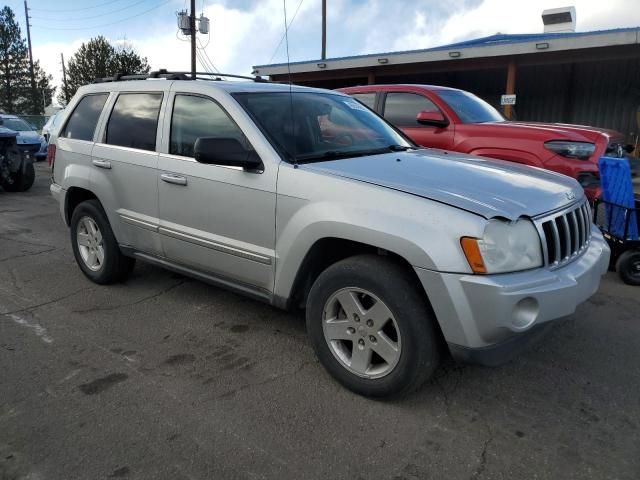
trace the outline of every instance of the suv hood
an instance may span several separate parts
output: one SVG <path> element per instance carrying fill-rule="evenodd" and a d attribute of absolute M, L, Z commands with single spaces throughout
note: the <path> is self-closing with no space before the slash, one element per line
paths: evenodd
<path fill-rule="evenodd" d="M 480 215 L 486 218 L 499 217 L 515 220 L 522 216 L 533 217 L 561 208 L 584 196 L 583 190 L 574 179 L 557 173 L 504 161 L 430 149 L 359 157 L 301 165 L 300 168 L 347 178 L 393 189 L 454 206 Z"/>

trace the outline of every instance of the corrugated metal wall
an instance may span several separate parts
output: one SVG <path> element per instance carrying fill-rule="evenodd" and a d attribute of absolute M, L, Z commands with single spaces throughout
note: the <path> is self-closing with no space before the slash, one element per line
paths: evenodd
<path fill-rule="evenodd" d="M 563 122 L 596 126 L 617 130 L 624 134 L 629 141 L 633 141 L 640 130 L 637 117 L 640 106 L 640 59 L 607 61 L 519 68 L 516 82 L 517 100 L 516 112 L 519 120 Z"/>

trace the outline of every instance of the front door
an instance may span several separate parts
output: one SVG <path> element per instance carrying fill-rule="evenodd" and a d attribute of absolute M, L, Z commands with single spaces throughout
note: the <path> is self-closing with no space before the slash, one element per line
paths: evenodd
<path fill-rule="evenodd" d="M 193 158 L 194 144 L 198 137 L 236 138 L 250 148 L 249 142 L 235 121 L 218 100 L 192 92 L 173 92 L 165 119 L 169 124 L 165 131 L 169 139 L 166 153 L 161 153 L 159 159 L 159 196 L 160 230 L 165 255 L 169 260 L 242 286 L 259 289 L 269 294 L 273 287 L 275 231 L 275 218 L 277 165 L 267 164 L 262 172 L 249 172 L 240 168 L 199 163 Z"/>

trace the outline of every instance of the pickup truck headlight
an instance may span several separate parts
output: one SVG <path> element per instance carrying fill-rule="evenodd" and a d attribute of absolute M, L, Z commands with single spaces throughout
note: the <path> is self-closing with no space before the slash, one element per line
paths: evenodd
<path fill-rule="evenodd" d="M 555 153 L 568 158 L 573 158 L 583 160 L 587 159 L 595 152 L 595 144 L 586 142 L 560 141 L 548 141 L 544 143 L 545 148 Z"/>
<path fill-rule="evenodd" d="M 540 267 L 543 265 L 542 252 L 540 240 L 537 230 L 531 221 L 527 219 L 521 219 L 515 222 L 508 222 L 494 219 L 489 221 L 486 227 L 482 238 L 462 237 L 461 244 L 465 255 L 474 273 L 490 274 L 512 272 Z"/>

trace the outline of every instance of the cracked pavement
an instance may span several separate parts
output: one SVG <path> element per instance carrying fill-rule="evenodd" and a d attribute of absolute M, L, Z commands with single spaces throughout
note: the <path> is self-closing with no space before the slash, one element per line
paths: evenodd
<path fill-rule="evenodd" d="M 337 385 L 317 362 L 306 339 L 303 318 L 139 262 L 131 278 L 124 284 L 102 287 L 88 282 L 75 265 L 66 229 L 48 192 L 47 166 L 38 163 L 36 186 L 26 194 L 0 192 L 0 479 L 81 479 L 114 478 L 151 479 L 428 479 L 638 479 L 640 473 L 640 289 L 623 285 L 612 272 L 607 275 L 598 294 L 550 331 L 541 343 L 508 365 L 492 369 L 457 365 L 447 360 L 433 380 L 407 399 L 376 402 L 354 395 Z"/>

